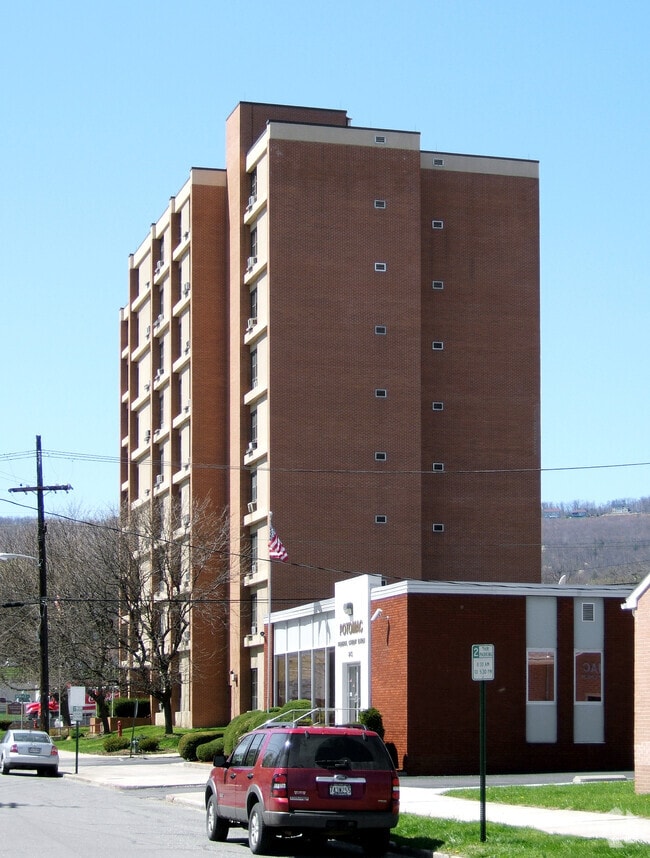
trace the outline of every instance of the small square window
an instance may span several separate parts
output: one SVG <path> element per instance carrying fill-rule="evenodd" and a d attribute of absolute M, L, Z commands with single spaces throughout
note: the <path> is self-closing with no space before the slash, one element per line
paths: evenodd
<path fill-rule="evenodd" d="M 436 401 L 432 402 L 432 410 L 435 411 L 442 411 L 444 408 L 444 403 L 441 401 Z"/>
<path fill-rule="evenodd" d="M 385 272 L 387 269 L 387 263 L 383 262 L 375 262 L 374 266 L 374 270 L 377 272 Z"/>
<path fill-rule="evenodd" d="M 432 349 L 435 350 L 442 350 L 444 349 L 444 345 L 443 341 L 433 341 L 432 344 Z"/>
<path fill-rule="evenodd" d="M 442 230 L 444 227 L 444 222 L 441 220 L 433 220 L 432 223 L 432 228 L 435 230 Z"/>
<path fill-rule="evenodd" d="M 383 451 L 376 451 L 374 455 L 375 461 L 386 461 L 387 459 L 387 453 Z"/>
<path fill-rule="evenodd" d="M 379 209 L 385 209 L 386 207 L 386 201 L 382 199 L 375 199 L 374 202 L 374 208 Z"/>
<path fill-rule="evenodd" d="M 436 280 L 432 281 L 432 289 L 436 290 L 440 290 L 444 289 L 444 281 L 440 280 Z"/>
<path fill-rule="evenodd" d="M 440 167 L 444 166 L 444 159 L 442 158 L 435 158 L 434 156 L 433 162 L 433 166 Z"/>
<path fill-rule="evenodd" d="M 434 523 L 432 526 L 432 531 L 435 533 L 439 533 L 444 532 L 445 527 L 443 523 Z"/>
<path fill-rule="evenodd" d="M 438 462 L 434 462 L 432 466 L 432 470 L 435 472 L 443 472 L 444 470 L 444 463 Z"/>
<path fill-rule="evenodd" d="M 385 325 L 376 325 L 374 330 L 376 335 L 386 335 L 387 331 L 387 329 Z"/>
<path fill-rule="evenodd" d="M 387 517 L 386 515 L 378 514 L 380 515 L 375 515 L 375 523 L 378 524 L 386 524 L 387 522 Z"/>
<path fill-rule="evenodd" d="M 375 136 L 374 140 L 376 144 L 385 144 L 386 142 L 386 136 L 384 135 L 375 135 Z"/>
<path fill-rule="evenodd" d="M 385 389 L 375 389 L 375 396 L 378 398 L 386 398 L 387 396 L 387 390 Z"/>

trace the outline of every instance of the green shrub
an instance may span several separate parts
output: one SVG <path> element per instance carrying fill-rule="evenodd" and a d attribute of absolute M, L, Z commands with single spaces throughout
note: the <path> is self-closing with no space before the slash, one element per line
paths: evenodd
<path fill-rule="evenodd" d="M 359 720 L 366 728 L 375 732 L 383 739 L 384 735 L 383 719 L 379 711 L 376 708 L 372 707 L 368 709 L 362 710 L 359 714 Z"/>
<path fill-rule="evenodd" d="M 224 736 L 224 730 L 213 730 L 201 732 L 192 732 L 184 734 L 180 739 L 178 743 L 178 753 L 184 759 L 190 761 L 197 761 L 197 750 L 199 746 Z"/>
<path fill-rule="evenodd" d="M 130 741 L 128 737 L 111 734 L 104 739 L 103 744 L 104 750 L 109 753 L 128 749 L 130 745 Z"/>
<path fill-rule="evenodd" d="M 13 722 L 13 719 L 0 719 L 0 731 L 4 731 L 8 730 Z"/>
<path fill-rule="evenodd" d="M 224 754 L 224 737 L 220 736 L 208 742 L 203 743 L 196 748 L 196 757 L 199 762 L 211 762 L 215 755 L 216 754 Z"/>
<path fill-rule="evenodd" d="M 136 698 L 121 698 L 115 698 L 114 705 L 114 716 L 120 718 L 131 718 L 136 717 L 135 706 L 136 702 Z M 150 698 L 137 698 L 138 707 L 137 712 L 137 717 L 148 718 L 151 714 Z"/>
<path fill-rule="evenodd" d="M 151 753 L 159 751 L 160 739 L 153 736 L 141 736 L 138 741 L 138 751 L 144 753 L 148 752 Z"/>
<path fill-rule="evenodd" d="M 290 700 L 281 707 L 274 707 L 269 711 L 254 710 L 243 713 L 233 719 L 226 728 L 224 734 L 224 753 L 228 756 L 234 749 L 240 738 L 246 733 L 251 731 L 273 718 L 285 712 L 291 712 L 291 710 L 301 709 L 310 710 L 312 706 L 310 700 Z M 295 717 L 295 712 L 291 717 Z M 281 716 L 278 720 L 282 720 Z"/>

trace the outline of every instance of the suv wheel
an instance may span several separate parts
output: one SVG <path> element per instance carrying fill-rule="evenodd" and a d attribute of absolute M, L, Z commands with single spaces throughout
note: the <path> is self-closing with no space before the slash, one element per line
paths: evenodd
<path fill-rule="evenodd" d="M 259 803 L 255 803 L 251 809 L 249 816 L 248 828 L 249 836 L 249 845 L 250 851 L 254 854 L 265 854 L 268 850 L 270 843 L 270 836 L 263 819 L 262 810 Z"/>
<path fill-rule="evenodd" d="M 1 770 L 3 775 L 8 775 L 10 771 L 9 765 L 7 763 L 4 757 L 5 756 L 2 757 Z"/>
<path fill-rule="evenodd" d="M 213 841 L 218 841 L 222 842 L 226 840 L 229 832 L 229 825 L 227 820 L 219 816 L 216 798 L 213 794 L 208 801 L 206 812 L 206 829 L 208 838 Z"/>
<path fill-rule="evenodd" d="M 378 829 L 364 834 L 361 841 L 363 849 L 365 855 L 374 858 L 378 858 L 378 856 L 382 856 L 388 851 L 390 842 L 390 829 Z"/>

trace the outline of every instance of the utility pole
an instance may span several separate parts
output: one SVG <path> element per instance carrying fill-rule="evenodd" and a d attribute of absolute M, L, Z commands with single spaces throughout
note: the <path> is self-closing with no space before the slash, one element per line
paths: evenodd
<path fill-rule="evenodd" d="M 37 492 L 38 528 L 39 601 L 40 696 L 40 725 L 42 730 L 49 733 L 49 666 L 48 633 L 47 578 L 46 555 L 46 529 L 44 513 L 44 492 L 68 491 L 72 490 L 72 485 L 57 485 L 47 486 L 43 485 L 41 440 L 41 436 L 37 435 L 36 443 L 37 486 L 10 488 L 9 492 Z"/>

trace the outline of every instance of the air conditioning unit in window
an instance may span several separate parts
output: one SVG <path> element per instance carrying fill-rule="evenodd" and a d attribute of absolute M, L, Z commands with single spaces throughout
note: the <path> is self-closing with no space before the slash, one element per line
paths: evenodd
<path fill-rule="evenodd" d="M 155 479 L 155 485 L 158 486 L 162 485 L 164 480 L 164 476 L 162 474 L 158 474 Z"/>
<path fill-rule="evenodd" d="M 257 263 L 257 256 L 249 256 L 247 260 L 247 270 L 250 271 Z"/>
<path fill-rule="evenodd" d="M 150 441 L 151 437 L 151 432 L 150 430 L 146 430 L 144 437 L 145 444 L 146 443 L 148 443 Z"/>
<path fill-rule="evenodd" d="M 190 350 L 190 342 L 188 339 L 185 344 L 185 348 L 184 350 L 185 354 L 188 354 Z"/>
<path fill-rule="evenodd" d="M 256 451 L 257 447 L 257 442 L 255 441 L 250 441 L 247 447 L 245 455 L 251 455 Z"/>
<path fill-rule="evenodd" d="M 253 501 L 248 503 L 247 507 L 249 515 L 257 511 L 257 501 Z"/>
<path fill-rule="evenodd" d="M 158 274 L 162 269 L 164 265 L 164 264 L 163 260 L 158 260 L 156 263 L 155 269 L 155 273 Z"/>
<path fill-rule="evenodd" d="M 151 327 L 149 324 L 146 328 L 146 337 L 149 338 L 151 334 Z"/>
<path fill-rule="evenodd" d="M 188 229 L 188 231 L 185 231 L 183 235 L 183 240 L 187 240 L 188 239 L 190 234 Z"/>
<path fill-rule="evenodd" d="M 252 209 L 255 204 L 257 200 L 257 196 L 256 195 L 252 195 L 248 197 L 247 210 L 248 210 Z"/>
<path fill-rule="evenodd" d="M 256 317 L 252 317 L 247 320 L 246 333 L 251 333 L 254 328 L 257 324 L 257 319 Z"/>
<path fill-rule="evenodd" d="M 188 526 L 189 528 L 190 520 L 190 516 L 189 514 L 185 514 L 184 516 L 183 514 L 183 526 L 187 528 Z"/>
<path fill-rule="evenodd" d="M 150 388 L 150 384 L 151 383 L 147 382 L 144 384 L 144 388 L 145 392 L 149 392 Z"/>
<path fill-rule="evenodd" d="M 252 635 L 256 635 L 257 633 L 257 625 L 258 624 L 255 623 L 251 624 L 250 634 Z"/>
<path fill-rule="evenodd" d="M 163 314 L 159 314 L 155 320 L 154 321 L 154 328 L 155 328 L 159 327 L 162 323 L 164 319 L 164 318 Z"/>
<path fill-rule="evenodd" d="M 187 296 L 190 292 L 190 282 L 185 282 L 183 285 L 183 294 Z"/>

